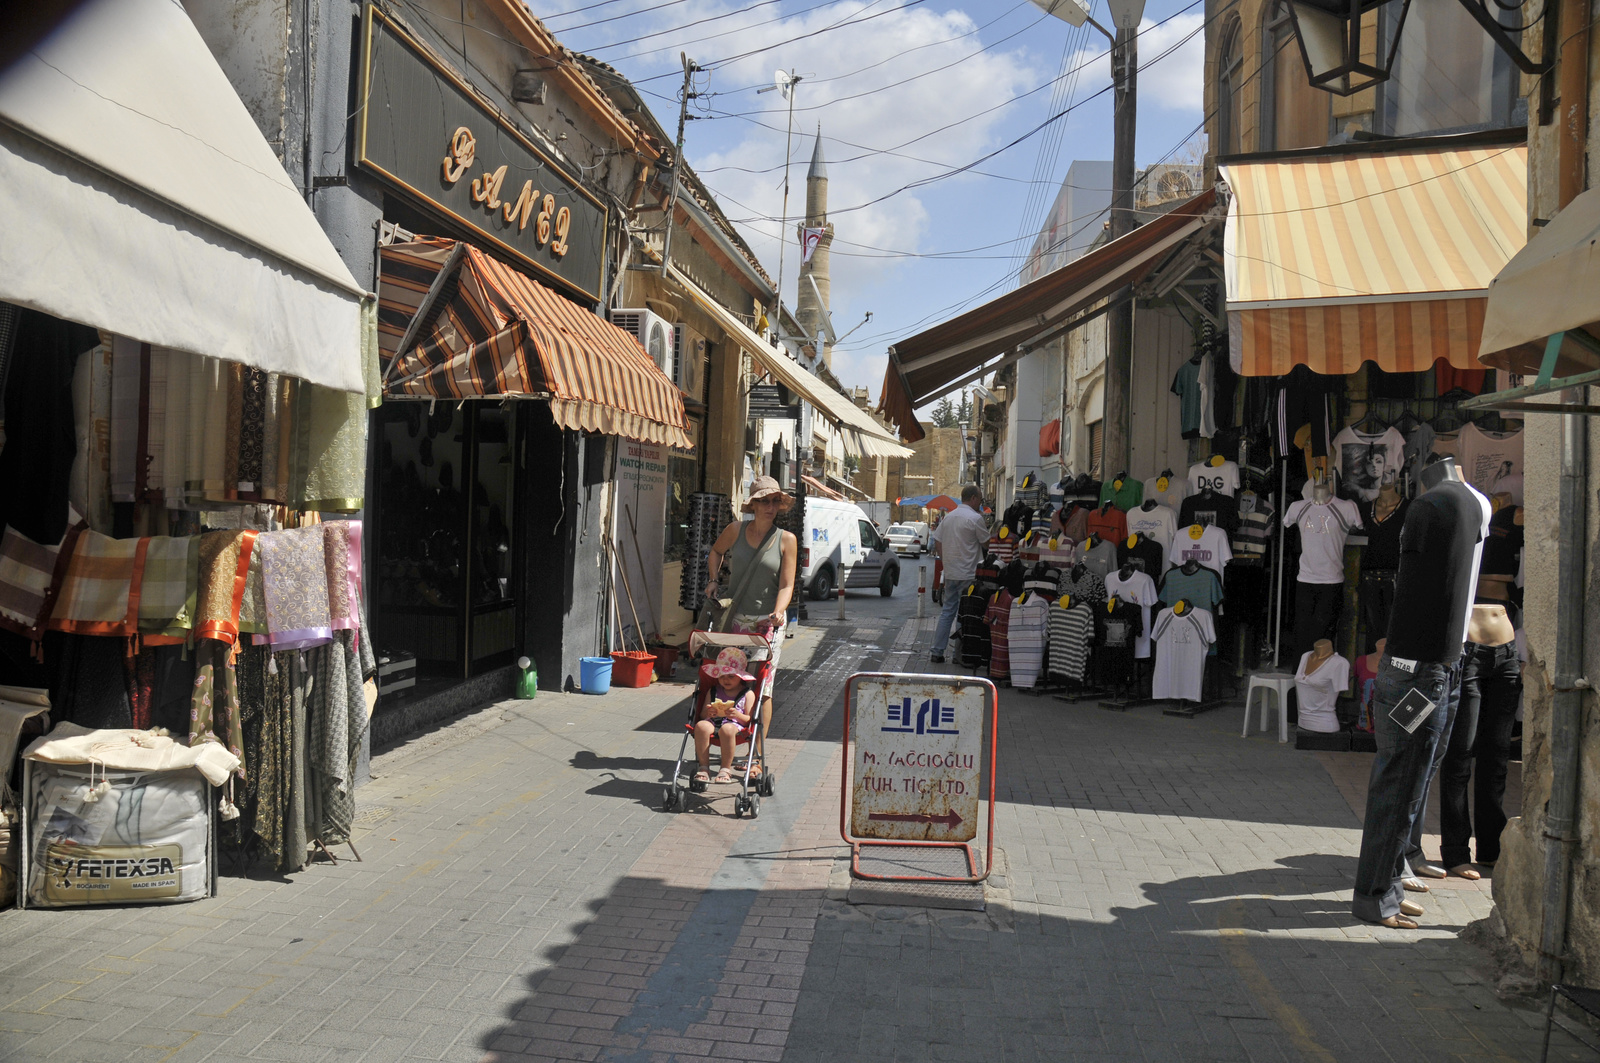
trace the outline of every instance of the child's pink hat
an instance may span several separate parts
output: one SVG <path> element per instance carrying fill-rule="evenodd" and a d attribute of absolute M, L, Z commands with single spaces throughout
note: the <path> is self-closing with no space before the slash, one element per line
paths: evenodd
<path fill-rule="evenodd" d="M 745 654 L 739 648 L 727 647 L 720 651 L 714 662 L 707 670 L 707 674 L 713 678 L 718 678 L 724 675 L 731 675 L 748 682 L 754 682 L 754 676 L 748 673 L 748 662 Z"/>

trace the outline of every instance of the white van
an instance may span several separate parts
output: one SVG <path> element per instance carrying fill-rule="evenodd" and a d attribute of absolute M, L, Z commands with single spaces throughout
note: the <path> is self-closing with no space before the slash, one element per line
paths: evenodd
<path fill-rule="evenodd" d="M 880 535 L 866 513 L 853 503 L 809 496 L 805 501 L 803 525 L 804 533 L 799 544 L 798 583 L 816 601 L 833 596 L 841 578 L 848 589 L 869 589 L 876 587 L 884 597 L 892 596 L 899 579 L 899 563 L 888 543 Z"/>

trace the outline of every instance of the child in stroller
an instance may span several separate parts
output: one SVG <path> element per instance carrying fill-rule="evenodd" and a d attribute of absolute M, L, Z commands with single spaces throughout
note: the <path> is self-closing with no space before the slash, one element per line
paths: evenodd
<path fill-rule="evenodd" d="M 731 771 L 735 746 L 740 736 L 748 731 L 753 717 L 755 696 L 752 686 L 756 678 L 749 673 L 746 655 L 736 648 L 728 647 L 721 650 L 706 674 L 716 681 L 716 687 L 709 692 L 694 730 L 696 756 L 698 764 L 695 782 L 725 784 L 734 782 Z M 718 740 L 720 749 L 720 771 L 713 781 L 709 774 L 709 748 L 714 737 Z"/>

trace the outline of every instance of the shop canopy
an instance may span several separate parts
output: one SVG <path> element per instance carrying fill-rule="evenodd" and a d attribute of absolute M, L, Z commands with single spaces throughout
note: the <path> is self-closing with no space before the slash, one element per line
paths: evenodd
<path fill-rule="evenodd" d="M 591 431 L 686 449 L 693 447 L 681 394 L 633 336 L 469 244 L 442 238 L 422 237 L 382 249 L 379 291 L 378 330 L 385 397 L 446 399 L 524 397 L 548 400 L 555 422 L 565 429 Z"/>
<path fill-rule="evenodd" d="M 807 371 L 784 351 L 770 345 L 679 270 L 669 265 L 668 276 L 778 383 L 802 398 L 839 431 L 847 453 L 859 457 L 909 457 L 913 452 L 895 440 L 890 431 L 847 398 Z"/>
<path fill-rule="evenodd" d="M 911 507 L 921 507 L 936 510 L 953 510 L 960 504 L 949 495 L 924 495 L 896 498 L 896 505 Z"/>
<path fill-rule="evenodd" d="M 1203 227 L 1215 202 L 1215 191 L 1210 189 L 1129 233 L 1014 291 L 900 342 L 890 349 L 889 364 L 880 400 L 881 409 L 900 427 L 903 438 L 914 441 L 925 435 L 914 414 L 915 408 L 1020 358 L 1030 349 L 1078 323 L 1077 318 L 1087 307 L 1140 280 L 1164 260 L 1175 247 Z"/>
<path fill-rule="evenodd" d="M 250 365 L 346 391 L 362 391 L 362 292 L 180 5 L 169 0 L 90 0 L 14 5 L 0 57 L 0 208 L 6 231 L 0 242 L 0 299 L 147 343 Z"/>
<path fill-rule="evenodd" d="M 1300 364 L 1322 374 L 1349 374 L 1369 359 L 1388 372 L 1421 372 L 1441 358 L 1462 369 L 1476 368 L 1489 282 L 1525 243 L 1527 152 L 1523 143 L 1483 144 L 1481 137 L 1463 145 L 1458 138 L 1437 138 L 1399 150 L 1338 154 L 1307 152 L 1272 159 L 1224 164 L 1219 171 L 1233 192 L 1223 244 L 1230 342 L 1234 369 L 1246 376 L 1280 376 Z"/>
<path fill-rule="evenodd" d="M 1600 412 L 1594 407 L 1550 403 L 1547 396 L 1570 387 L 1600 384 L 1600 251 L 1600 189 L 1590 189 L 1574 199 L 1534 235 L 1491 282 L 1480 351 L 1482 363 L 1534 378 L 1531 382 L 1507 391 L 1487 394 L 1462 403 L 1464 407 L 1532 412 Z"/>

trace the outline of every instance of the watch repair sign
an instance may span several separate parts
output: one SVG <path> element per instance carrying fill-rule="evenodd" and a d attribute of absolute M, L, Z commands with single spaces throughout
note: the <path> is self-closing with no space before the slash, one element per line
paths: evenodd
<path fill-rule="evenodd" d="M 985 720 L 992 712 L 996 689 L 986 680 L 973 677 L 896 674 L 863 674 L 850 677 L 847 692 L 853 774 L 850 795 L 850 830 L 855 837 L 912 841 L 967 842 L 977 835 L 985 744 Z"/>

